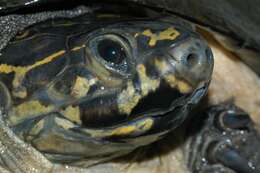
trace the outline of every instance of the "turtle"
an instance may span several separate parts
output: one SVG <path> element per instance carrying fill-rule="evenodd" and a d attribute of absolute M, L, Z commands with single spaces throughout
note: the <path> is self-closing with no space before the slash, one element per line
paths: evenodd
<path fill-rule="evenodd" d="M 45 160 L 43 166 L 41 161 L 30 168 L 30 155 L 26 156 L 20 160 L 19 166 L 14 166 L 12 161 L 4 160 L 9 157 L 3 157 L 4 165 L 14 172 L 44 171 L 69 172 L 91 171 L 91 167 L 86 170 L 68 167 L 62 167 L 57 164 L 63 164 L 82 167 L 100 163 L 130 152 L 139 147 L 153 142 L 161 138 L 181 124 L 187 118 L 188 113 L 201 99 L 206 93 L 212 72 L 213 64 L 212 54 L 205 41 L 184 22 L 176 18 L 140 19 L 111 14 L 98 14 L 93 11 L 89 14 L 71 18 L 61 17 L 41 22 L 28 26 L 17 33 L 1 52 L 0 74 L 1 84 L 1 104 L 3 108 L 3 120 L 17 137 L 12 136 L 14 142 L 11 150 L 15 150 L 21 156 L 20 150 L 22 146 L 18 148 L 12 148 L 21 139 L 29 143 L 43 154 L 52 164 Z M 3 136 L 9 136 L 11 132 L 3 128 Z M 232 121 L 231 126 L 237 122 L 235 117 Z M 12 141 L 7 138 L 7 144 Z M 253 132 L 253 137 L 258 136 Z M 227 109 L 233 109 L 232 105 Z M 210 110 L 211 113 L 217 110 Z M 173 63 L 173 67 L 168 65 Z M 36 152 L 30 148 L 31 152 Z M 25 163 L 21 168 L 21 163 Z"/>
<path fill-rule="evenodd" d="M 213 67 L 213 60 L 211 51 L 201 37 L 189 28 L 168 19 L 157 19 L 153 21 L 143 19 L 127 18 L 97 14 L 89 14 L 69 19 L 54 19 L 37 24 L 20 31 L 8 44 L 2 51 L 0 70 L 1 86 L 1 105 L 6 115 L 3 119 L 15 134 L 44 154 L 46 158 L 55 163 L 69 164 L 75 166 L 87 166 L 129 153 L 138 147 L 148 144 L 159 139 L 186 119 L 187 114 L 198 102 L 206 92 L 210 79 Z"/>

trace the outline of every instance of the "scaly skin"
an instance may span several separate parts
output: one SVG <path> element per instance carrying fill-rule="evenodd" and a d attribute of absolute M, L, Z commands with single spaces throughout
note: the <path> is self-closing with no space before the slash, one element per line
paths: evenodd
<path fill-rule="evenodd" d="M 94 170 L 99 171 L 103 169 L 106 169 L 107 173 L 109 169 L 109 171 L 114 172 L 119 171 L 114 168 L 113 169 L 113 164 L 109 165 L 102 166 L 102 164 L 97 167 L 93 167 L 93 169 L 80 169 L 62 166 L 60 165 L 53 164 L 46 160 L 41 154 L 36 151 L 29 149 L 29 153 L 31 154 L 27 154 L 28 150 L 28 146 L 21 141 L 17 138 L 14 138 L 11 131 L 6 127 L 5 126 L 3 122 L 3 127 L 1 124 L 1 127 L 6 130 L 3 130 L 3 135 L 1 135 L 5 138 L 1 141 L 5 141 L 2 147 L 7 153 L 8 147 L 5 146 L 14 146 L 16 147 L 12 148 L 8 150 L 11 151 L 12 158 L 17 158 L 12 160 L 23 158 L 23 159 L 27 160 L 23 162 L 22 159 L 21 160 L 21 162 L 17 162 L 17 163 L 15 167 L 11 163 L 9 166 L 13 173 L 14 172 L 18 172 L 22 170 L 25 172 L 56 172 L 90 172 Z M 17 154 L 13 154 L 13 151 L 19 151 L 15 153 Z M 4 156 L 3 156 L 7 159 L 9 158 Z M 23 155 L 23 157 L 19 156 Z M 39 157 L 41 158 L 43 159 L 39 159 Z M 8 133 L 7 135 L 5 134 Z M 35 158 L 37 159 L 32 159 Z M 30 164 L 33 163 L 35 164 Z"/>
<path fill-rule="evenodd" d="M 187 157 L 187 164 L 193 173 L 232 173 L 236 172 L 241 173 L 260 173 L 260 154 L 259 150 L 260 138 L 259 134 L 254 127 L 254 125 L 248 114 L 233 104 L 228 102 L 215 106 L 196 116 L 188 126 L 187 132 L 190 133 L 186 136 L 192 136 L 185 149 Z"/>
<path fill-rule="evenodd" d="M 3 116 L 3 120 L 20 139 L 31 145 L 53 163 L 65 164 L 82 167 L 86 167 L 127 154 L 139 147 L 152 143 L 160 139 L 167 133 L 179 126 L 187 117 L 190 110 L 197 105 L 206 92 L 210 81 L 213 67 L 213 59 L 211 51 L 204 40 L 188 26 L 178 19 L 162 18 L 153 20 L 119 16 L 115 14 L 102 14 L 94 12 L 83 16 L 67 19 L 54 19 L 31 26 L 19 32 L 2 51 L 0 62 L 0 103 L 6 116 Z M 2 157 L 6 160 L 2 164 L 14 171 L 27 170 L 26 166 L 31 163 L 31 155 L 23 161 L 19 160 L 19 167 L 8 153 Z M 13 151 L 18 150 L 18 146 L 13 143 L 7 146 L 14 146 Z M 17 151 L 14 157 L 25 156 Z M 42 169 L 36 165 L 37 169 Z M 43 170 L 48 170 L 49 166 Z"/>

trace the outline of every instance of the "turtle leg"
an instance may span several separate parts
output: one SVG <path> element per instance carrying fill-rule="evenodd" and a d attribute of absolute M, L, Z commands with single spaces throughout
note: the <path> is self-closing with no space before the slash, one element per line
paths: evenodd
<path fill-rule="evenodd" d="M 220 104 L 222 105 L 215 106 L 211 108 L 204 113 L 199 115 L 201 118 L 195 117 L 200 120 L 192 124 L 193 127 L 189 129 L 189 132 L 194 134 L 190 134 L 191 136 L 187 143 L 185 152 L 189 169 L 194 173 L 260 173 L 260 136 L 254 127 L 254 124 L 248 114 L 233 104 Z M 201 122 L 204 118 L 205 121 Z"/>

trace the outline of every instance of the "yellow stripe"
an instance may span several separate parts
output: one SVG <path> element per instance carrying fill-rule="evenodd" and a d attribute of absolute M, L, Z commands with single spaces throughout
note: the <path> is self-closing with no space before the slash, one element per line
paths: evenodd
<path fill-rule="evenodd" d="M 180 34 L 175 28 L 171 27 L 169 28 L 165 29 L 167 30 L 161 31 L 159 34 L 155 33 L 151 33 L 153 32 L 149 29 L 148 29 L 144 31 L 143 31 L 142 35 L 149 37 L 150 37 L 149 46 L 153 47 L 154 46 L 156 45 L 157 41 L 164 40 L 175 40 Z"/>
<path fill-rule="evenodd" d="M 48 63 L 54 61 L 52 60 L 56 59 L 62 55 L 65 54 L 66 51 L 65 50 L 61 50 L 51 55 L 40 61 L 37 61 L 35 64 L 27 66 L 21 67 L 23 66 L 14 66 L 5 64 L 1 64 L 0 67 L 0 73 L 3 73 L 8 74 L 14 72 L 15 74 L 15 76 L 13 82 L 13 87 L 16 88 L 20 86 L 23 79 L 27 72 L 37 67 Z"/>
<path fill-rule="evenodd" d="M 62 51 L 59 51 L 51 55 L 40 61 L 37 61 L 35 64 L 27 66 L 14 66 L 5 64 L 1 64 L 0 67 L 0 73 L 4 73 L 6 74 L 10 73 L 15 72 L 15 73 L 24 74 L 32 69 L 37 67 L 48 63 L 53 61 L 53 60 L 58 58 L 60 56 L 64 54 L 65 54 L 65 50 L 60 50 Z"/>
<path fill-rule="evenodd" d="M 82 46 L 78 46 L 71 49 L 71 51 L 76 51 L 81 49 L 85 47 L 85 45 L 80 45 Z"/>
<path fill-rule="evenodd" d="M 37 67 L 48 63 L 51 62 L 56 59 L 62 55 L 66 53 L 66 51 L 65 50 L 61 50 L 47 57 L 42 60 L 36 62 L 35 64 L 27 66 L 14 66 L 6 64 L 0 64 L 0 73 L 3 73 L 8 74 L 13 72 L 17 73 L 24 74 L 32 69 L 33 69 Z M 81 45 L 83 46 L 77 46 L 70 50 L 72 51 L 76 51 L 81 49 L 85 47 L 85 45 Z"/>
<path fill-rule="evenodd" d="M 61 50 L 59 51 L 54 53 L 41 60 L 36 62 L 32 65 L 24 66 L 16 66 L 5 64 L 0 64 L 0 73 L 8 74 L 14 72 L 15 74 L 15 75 L 14 79 L 12 83 L 14 88 L 18 88 L 23 80 L 27 72 L 35 68 L 49 63 L 60 57 L 60 56 L 65 54 L 66 52 L 65 50 Z M 71 51 L 75 51 L 80 50 L 80 49 L 85 47 L 85 45 L 81 45 L 81 46 L 74 47 Z"/>
<path fill-rule="evenodd" d="M 97 130 L 93 129 L 84 129 L 84 133 L 85 132 L 89 134 L 93 137 L 104 138 L 102 137 L 120 136 L 131 135 L 140 134 L 144 133 L 148 131 L 152 128 L 154 124 L 154 120 L 150 118 L 146 118 L 148 119 L 141 120 L 135 123 L 136 124 L 127 125 L 120 127 L 119 127 L 112 129 Z"/>

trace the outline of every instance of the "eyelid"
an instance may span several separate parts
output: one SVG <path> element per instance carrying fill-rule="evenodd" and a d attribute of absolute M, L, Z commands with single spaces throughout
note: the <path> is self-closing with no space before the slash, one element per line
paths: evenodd
<path fill-rule="evenodd" d="M 100 62 L 108 69 L 118 73 L 122 75 L 129 75 L 130 71 L 129 69 L 131 68 L 130 59 L 132 55 L 131 54 L 131 47 L 126 37 L 119 35 L 115 33 L 107 33 L 105 34 L 99 35 L 93 38 L 89 41 L 89 46 L 94 57 Z M 105 39 L 110 39 L 113 41 L 117 42 L 124 48 L 126 55 L 126 59 L 120 64 L 114 64 L 107 61 L 100 57 L 97 47 L 99 42 Z"/>

